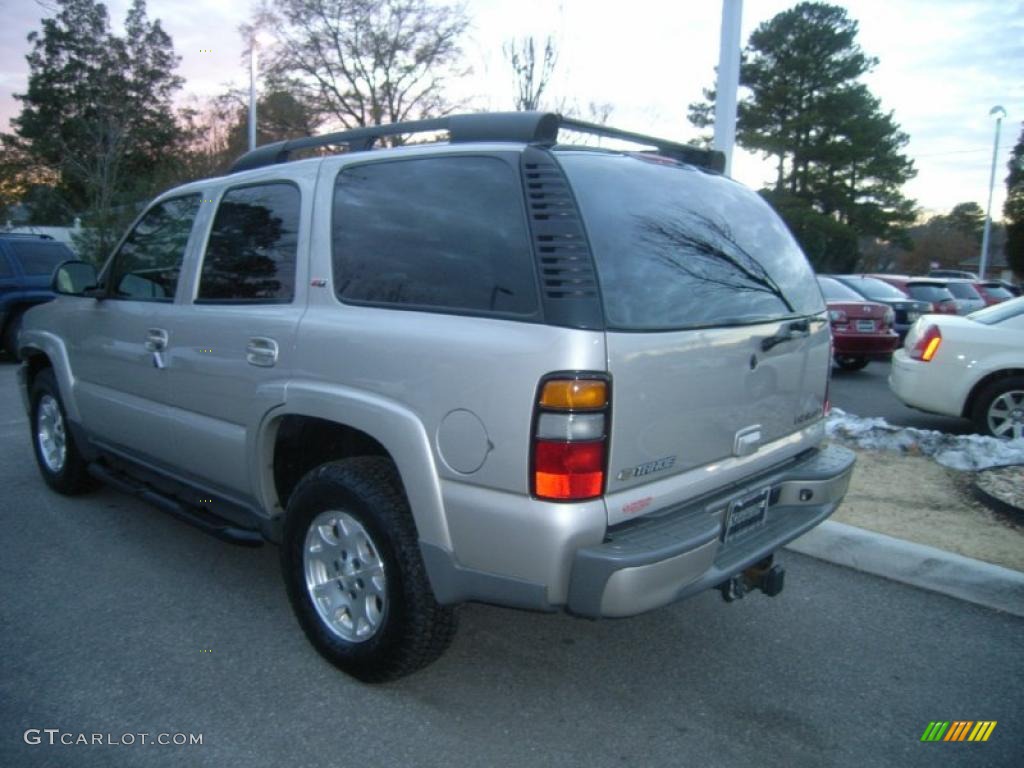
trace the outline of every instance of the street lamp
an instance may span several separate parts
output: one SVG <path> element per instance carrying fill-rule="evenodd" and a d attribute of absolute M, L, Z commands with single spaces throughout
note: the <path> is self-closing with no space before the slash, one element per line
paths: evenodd
<path fill-rule="evenodd" d="M 979 266 L 979 278 L 984 280 L 987 266 L 991 224 L 991 209 L 998 152 L 1001 124 L 1002 119 L 1007 115 L 1006 110 L 1001 105 L 996 105 L 990 111 L 989 116 L 996 116 L 996 123 L 994 145 L 992 158 L 986 215 L 983 232 L 983 236 Z"/>
<path fill-rule="evenodd" d="M 256 146 L 256 103 L 257 47 L 261 45 L 267 47 L 273 42 L 273 38 L 263 30 L 253 30 L 250 34 L 250 59 L 249 63 L 250 77 L 248 132 L 248 145 L 251 152 Z"/>

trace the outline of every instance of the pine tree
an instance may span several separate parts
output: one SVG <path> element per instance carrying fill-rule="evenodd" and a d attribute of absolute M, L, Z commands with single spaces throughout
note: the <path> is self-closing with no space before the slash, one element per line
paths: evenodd
<path fill-rule="evenodd" d="M 1007 232 L 1005 251 L 1008 264 L 1018 278 L 1024 282 L 1024 126 L 1008 163 L 1009 174 L 1006 178 L 1007 196 L 1003 209 L 1003 214 Z"/>

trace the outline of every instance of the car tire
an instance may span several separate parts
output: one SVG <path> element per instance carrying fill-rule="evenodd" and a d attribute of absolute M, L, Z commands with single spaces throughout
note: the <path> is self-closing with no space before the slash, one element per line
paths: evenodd
<path fill-rule="evenodd" d="M 416 527 L 393 462 L 381 457 L 359 457 L 320 465 L 298 483 L 288 502 L 281 551 L 282 572 L 291 605 L 306 636 L 321 655 L 343 671 L 364 682 L 382 682 L 408 675 L 435 661 L 451 643 L 456 629 L 456 609 L 438 604 L 430 586 L 420 552 Z"/>
<path fill-rule="evenodd" d="M 22 324 L 23 312 L 16 312 L 8 321 L 3 330 L 2 339 L 2 348 L 12 357 L 17 359 L 17 338 Z"/>
<path fill-rule="evenodd" d="M 838 356 L 834 358 L 836 364 L 841 370 L 848 371 L 857 371 L 866 367 L 869 362 L 868 358 L 851 356 Z"/>
<path fill-rule="evenodd" d="M 972 413 L 972 419 L 978 431 L 986 435 L 1007 439 L 1024 437 L 1024 376 L 1009 376 L 992 382 L 981 391 L 975 401 Z"/>
<path fill-rule="evenodd" d="M 37 374 L 32 385 L 31 396 L 30 423 L 35 459 L 44 480 L 50 488 L 64 495 L 78 495 L 93 487 L 94 483 L 87 469 L 87 462 L 80 453 L 68 424 L 66 413 L 52 369 L 44 369 Z"/>

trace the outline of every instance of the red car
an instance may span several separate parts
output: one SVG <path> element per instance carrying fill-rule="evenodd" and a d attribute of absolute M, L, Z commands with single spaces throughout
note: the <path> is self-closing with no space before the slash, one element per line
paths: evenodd
<path fill-rule="evenodd" d="M 972 283 L 976 290 L 988 306 L 1013 298 L 1014 294 L 1009 290 L 999 281 L 977 281 Z"/>
<path fill-rule="evenodd" d="M 892 327 L 895 318 L 893 309 L 883 304 L 866 301 L 852 289 L 830 277 L 818 276 L 818 281 L 828 307 L 834 347 L 834 361 L 839 368 L 852 371 L 862 369 L 872 360 L 887 360 L 899 344 L 899 337 Z"/>
<path fill-rule="evenodd" d="M 945 280 L 905 276 L 881 273 L 874 273 L 869 276 L 886 282 L 903 291 L 911 298 L 932 303 L 934 314 L 960 314 L 955 296 L 951 293 Z"/>

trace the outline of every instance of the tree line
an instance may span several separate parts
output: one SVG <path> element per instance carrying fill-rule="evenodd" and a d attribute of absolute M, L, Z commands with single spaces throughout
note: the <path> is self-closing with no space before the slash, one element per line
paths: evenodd
<path fill-rule="evenodd" d="M 246 148 L 247 93 L 237 89 L 205 102 L 181 103 L 182 78 L 175 73 L 180 59 L 159 20 L 150 20 L 144 0 L 132 0 L 121 35 L 113 32 L 106 7 L 96 0 L 54 0 L 52 13 L 28 38 L 29 82 L 10 133 L 0 136 L 0 206 L 21 203 L 35 223 L 65 223 L 80 215 L 88 233 L 78 248 L 91 259 L 102 260 L 144 201 L 175 184 L 224 172 Z M 961 258 L 951 243 L 971 248 L 981 208 L 966 203 L 922 226 L 914 201 L 903 196 L 902 187 L 917 171 L 905 153 L 908 137 L 861 80 L 878 62 L 857 43 L 858 25 L 842 8 L 821 2 L 803 2 L 758 26 L 741 54 L 737 144 L 772 160 L 775 180 L 761 192 L 781 214 L 817 268 L 844 272 L 882 260 L 907 265 L 927 259 L 945 262 Z M 462 45 L 471 21 L 461 5 L 429 0 L 268 0 L 240 32 L 251 45 L 258 27 L 273 29 L 275 43 L 261 67 L 258 144 L 339 129 L 434 117 L 473 107 L 452 97 L 450 85 L 468 72 Z M 508 69 L 510 106 L 522 110 L 548 108 L 604 123 L 614 110 L 612 104 L 580 104 L 552 96 L 552 77 L 559 59 L 556 39 L 508 39 L 502 49 Z M 1007 256 L 1018 274 L 1024 274 L 1024 193 L 1021 135 L 1011 160 L 1005 216 Z M 715 92 L 706 88 L 703 101 L 690 105 L 690 121 L 700 129 L 712 126 Z"/>

